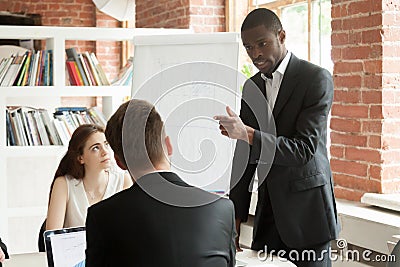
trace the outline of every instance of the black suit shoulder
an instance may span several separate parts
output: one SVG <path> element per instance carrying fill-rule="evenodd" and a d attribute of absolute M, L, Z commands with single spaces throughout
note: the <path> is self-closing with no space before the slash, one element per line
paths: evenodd
<path fill-rule="evenodd" d="M 182 206 L 183 207 L 171 205 L 150 195 L 146 192 L 138 185 L 134 184 L 129 188 L 119 192 L 112 196 L 89 207 L 90 213 L 94 213 L 97 215 L 103 215 L 108 217 L 115 213 L 119 217 L 122 211 L 127 209 L 136 211 L 145 210 L 151 206 L 160 208 L 162 206 L 169 206 L 169 208 L 181 208 L 185 209 L 188 207 Z M 195 206 L 194 209 L 206 209 L 216 214 L 220 213 L 221 215 L 234 210 L 232 201 L 229 199 L 221 198 L 199 188 L 186 185 L 196 192 L 196 197 L 206 200 L 203 205 Z"/>
<path fill-rule="evenodd" d="M 167 267 L 178 266 L 233 266 L 235 253 L 234 242 L 235 232 L 233 203 L 227 199 L 215 199 L 215 195 L 200 189 L 189 186 L 192 193 L 205 199 L 211 199 L 214 195 L 214 200 L 206 204 L 193 207 L 175 206 L 159 200 L 145 192 L 137 183 L 133 186 L 118 193 L 113 196 L 90 207 L 88 211 L 87 224 L 87 241 L 88 248 L 86 252 L 88 267 L 95 266 L 131 266 L 134 262 L 136 266 L 163 266 Z M 164 184 L 154 180 L 149 182 L 152 186 L 164 188 Z M 175 177 L 168 177 L 169 181 L 173 180 L 175 184 L 186 185 Z"/>

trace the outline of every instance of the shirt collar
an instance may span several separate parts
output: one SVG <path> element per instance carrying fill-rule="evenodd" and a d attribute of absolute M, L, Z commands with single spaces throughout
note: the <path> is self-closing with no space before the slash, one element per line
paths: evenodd
<path fill-rule="evenodd" d="M 284 58 L 281 62 L 276 70 L 272 74 L 273 77 L 276 72 L 277 72 L 281 74 L 283 76 L 287 67 L 288 64 L 291 56 L 291 52 L 289 51 L 288 51 Z M 261 73 L 261 75 L 262 79 L 266 81 L 269 78 L 263 73 Z"/>

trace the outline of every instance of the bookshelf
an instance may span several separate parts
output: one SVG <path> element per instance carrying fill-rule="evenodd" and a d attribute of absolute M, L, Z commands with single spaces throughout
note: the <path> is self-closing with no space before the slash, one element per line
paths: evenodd
<path fill-rule="evenodd" d="M 74 27 L 20 26 L 0 26 L 0 35 L 5 39 L 32 39 L 45 41 L 46 49 L 53 49 L 53 86 L 20 86 L 0 87 L 0 143 L 0 235 L 7 244 L 11 254 L 33 252 L 37 251 L 37 240 L 40 226 L 46 215 L 49 187 L 59 161 L 65 152 L 67 147 L 61 146 L 7 146 L 6 127 L 6 106 L 29 106 L 48 109 L 50 116 L 55 108 L 61 106 L 61 97 L 87 97 L 94 96 L 103 98 L 102 104 L 104 113 L 107 119 L 121 103 L 124 97 L 131 95 L 131 86 L 66 86 L 65 62 L 66 58 L 66 41 L 71 40 L 98 41 L 131 41 L 134 36 L 177 33 L 186 33 L 190 30 L 139 28 L 134 29 L 114 28 Z"/>

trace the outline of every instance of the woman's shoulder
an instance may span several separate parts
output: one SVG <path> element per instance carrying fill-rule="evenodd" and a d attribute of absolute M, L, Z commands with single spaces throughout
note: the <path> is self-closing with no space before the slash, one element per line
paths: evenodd
<path fill-rule="evenodd" d="M 124 171 L 120 169 L 115 168 L 111 168 L 108 170 L 110 177 L 110 178 L 117 179 L 123 179 L 124 177 L 125 171 Z"/>
<path fill-rule="evenodd" d="M 81 179 L 77 179 L 72 176 L 71 176 L 67 174 L 67 175 L 57 177 L 55 180 L 55 184 L 58 183 L 58 184 L 62 184 L 67 187 L 72 187 L 72 188 L 78 185 L 81 181 Z"/>
<path fill-rule="evenodd" d="M 64 176 L 60 176 L 55 178 L 53 186 L 53 193 L 56 192 L 58 192 L 55 194 L 60 194 L 62 192 L 68 192 L 68 184 L 67 180 L 69 180 Z"/>
<path fill-rule="evenodd" d="M 115 188 L 114 190 L 117 192 L 122 190 L 124 186 L 125 177 L 126 171 L 115 169 L 117 168 L 113 168 L 109 170 L 110 180 L 111 186 Z"/>
<path fill-rule="evenodd" d="M 56 177 L 54 181 L 54 185 L 60 185 L 64 184 L 65 186 L 67 183 L 67 181 L 68 179 L 66 175 L 64 176 L 60 176 Z"/>

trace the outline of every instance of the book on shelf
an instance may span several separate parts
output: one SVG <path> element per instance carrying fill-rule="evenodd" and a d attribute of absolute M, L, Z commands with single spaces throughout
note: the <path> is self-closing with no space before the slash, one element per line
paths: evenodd
<path fill-rule="evenodd" d="M 13 54 L 12 56 L 8 58 L 4 58 L 2 64 L 3 62 L 2 67 L 0 75 L 0 85 L 2 84 L 6 77 L 9 69 L 11 65 L 14 60 L 15 56 Z"/>
<path fill-rule="evenodd" d="M 40 51 L 37 51 L 33 56 L 31 63 L 30 73 L 29 78 L 29 86 L 35 86 L 37 74 L 38 68 L 38 64 L 40 55 Z"/>
<path fill-rule="evenodd" d="M 85 107 L 59 107 L 55 108 L 55 113 L 72 112 L 82 112 L 87 111 L 87 108 Z"/>
<path fill-rule="evenodd" d="M 93 75 L 89 74 L 89 71 L 82 55 L 83 54 L 78 54 L 79 60 L 83 68 L 83 71 L 82 76 L 85 76 L 88 82 L 89 87 L 94 85 L 91 78 L 91 76 Z"/>
<path fill-rule="evenodd" d="M 84 59 L 87 63 L 89 66 L 89 70 L 92 75 L 93 78 L 96 85 L 102 85 L 102 83 L 100 79 L 99 75 L 89 53 L 90 52 L 85 51 L 84 55 Z"/>
<path fill-rule="evenodd" d="M 40 114 L 40 112 L 39 110 L 35 112 L 34 111 L 33 116 L 37 125 L 37 130 L 39 134 L 42 145 L 50 145 L 50 139 L 46 131 L 45 124 Z"/>
<path fill-rule="evenodd" d="M 76 64 L 76 62 L 71 60 L 67 60 L 66 62 L 66 66 L 68 71 L 69 79 L 71 85 L 79 86 L 83 85 L 81 77 L 79 75 L 78 70 Z"/>
<path fill-rule="evenodd" d="M 63 144 L 62 140 L 59 133 L 58 133 L 56 127 L 55 129 L 54 121 L 49 115 L 46 109 L 39 109 L 39 111 L 41 118 L 44 123 L 44 125 L 46 132 L 48 135 L 51 144 Z"/>
<path fill-rule="evenodd" d="M 58 133 L 63 145 L 67 146 L 69 142 L 69 140 L 71 136 L 63 124 L 63 122 L 59 120 L 56 119 L 52 122 L 54 122 L 54 125 Z"/>
<path fill-rule="evenodd" d="M 90 53 L 86 51 L 83 53 L 78 53 L 76 48 L 72 47 L 65 50 L 67 55 L 66 64 L 67 72 L 70 85 L 96 86 L 107 85 L 111 85 L 106 76 L 102 67 L 98 61 L 94 53 Z"/>
<path fill-rule="evenodd" d="M 31 59 L 32 51 L 28 50 L 26 54 L 26 58 L 22 65 L 21 71 L 17 77 L 17 78 L 14 83 L 15 86 L 20 86 L 25 85 L 25 80 L 26 82 L 25 76 L 26 78 L 29 73 L 29 67 Z"/>
<path fill-rule="evenodd" d="M 130 57 L 125 65 L 120 71 L 118 75 L 111 83 L 113 85 L 118 86 L 116 85 L 121 85 L 125 86 L 128 85 L 132 85 L 133 71 L 133 57 Z"/>
<path fill-rule="evenodd" d="M 2 81 L 1 86 L 10 86 L 14 85 L 14 84 L 17 79 L 23 65 L 26 59 L 27 54 L 25 53 L 22 55 L 17 55 L 13 58 L 12 62 L 7 71 Z"/>
<path fill-rule="evenodd" d="M 38 127 L 34 117 L 34 110 L 31 110 L 26 113 L 26 115 L 28 124 L 28 128 L 29 128 L 33 143 L 34 146 L 38 146 L 43 144 L 42 143 L 38 133 L 37 128 Z"/>
<path fill-rule="evenodd" d="M 104 115 L 100 110 L 98 107 L 95 106 L 88 109 L 88 112 L 93 120 L 95 124 L 97 124 L 105 128 L 107 124 L 107 120 Z"/>
<path fill-rule="evenodd" d="M 9 112 L 6 109 L 6 134 L 7 146 L 14 145 L 16 145 L 15 137 L 14 135 Z"/>
<path fill-rule="evenodd" d="M 89 84 L 87 79 L 84 73 L 83 67 L 76 50 L 73 46 L 72 48 L 69 48 L 65 49 L 67 56 L 67 60 L 70 61 L 74 61 L 76 64 L 78 70 L 78 74 L 79 72 L 82 78 L 83 84 L 83 85 L 88 86 Z"/>
<path fill-rule="evenodd" d="M 96 70 L 99 75 L 100 80 L 102 84 L 107 86 L 111 84 L 110 83 L 102 67 L 94 53 L 93 52 L 89 54 L 92 60 Z"/>

